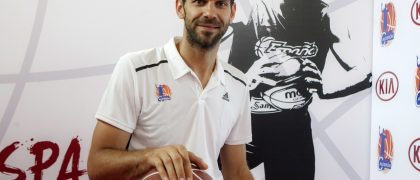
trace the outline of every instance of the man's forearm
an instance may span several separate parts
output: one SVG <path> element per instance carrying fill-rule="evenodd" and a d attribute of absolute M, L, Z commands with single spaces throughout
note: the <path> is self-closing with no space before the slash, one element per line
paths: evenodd
<path fill-rule="evenodd" d="M 147 161 L 146 155 L 148 150 L 133 151 L 129 151 L 110 149 L 102 149 L 91 153 L 89 157 L 88 164 L 88 174 L 90 179 L 132 179 L 141 175 L 145 173 L 150 170 L 151 166 Z"/>

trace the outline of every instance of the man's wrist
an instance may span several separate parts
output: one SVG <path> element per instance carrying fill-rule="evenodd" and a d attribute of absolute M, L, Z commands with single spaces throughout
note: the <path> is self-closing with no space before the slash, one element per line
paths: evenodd
<path fill-rule="evenodd" d="M 154 166 L 155 165 L 151 164 L 152 161 L 148 158 L 152 157 L 150 155 L 151 149 L 143 149 L 145 150 L 140 150 L 134 151 L 134 155 L 136 160 L 135 165 L 135 171 L 133 172 L 139 172 L 141 173 L 136 173 L 141 175 L 146 173 L 151 170 Z"/>

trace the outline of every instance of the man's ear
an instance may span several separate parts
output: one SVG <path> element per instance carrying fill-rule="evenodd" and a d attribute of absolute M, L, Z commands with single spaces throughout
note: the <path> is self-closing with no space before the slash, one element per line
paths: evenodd
<path fill-rule="evenodd" d="M 234 2 L 231 7 L 231 14 L 230 23 L 232 23 L 235 17 L 236 13 L 236 3 Z"/>
<path fill-rule="evenodd" d="M 180 19 L 184 19 L 185 17 L 185 13 L 183 3 L 182 1 L 184 0 L 176 0 L 176 10 L 177 14 Z"/>

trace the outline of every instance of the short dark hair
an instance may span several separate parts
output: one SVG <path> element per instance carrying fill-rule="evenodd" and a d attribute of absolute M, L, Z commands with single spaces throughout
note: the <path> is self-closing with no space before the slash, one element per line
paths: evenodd
<path fill-rule="evenodd" d="M 235 0 L 230 0 L 230 5 L 233 5 L 235 2 Z M 187 0 L 182 0 L 182 3 L 185 4 L 185 1 Z"/>

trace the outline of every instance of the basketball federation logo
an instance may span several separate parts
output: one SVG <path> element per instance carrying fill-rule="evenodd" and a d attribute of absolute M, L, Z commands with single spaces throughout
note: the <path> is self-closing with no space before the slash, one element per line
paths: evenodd
<path fill-rule="evenodd" d="M 417 68 L 415 80 L 415 86 L 416 98 L 415 103 L 416 101 L 416 106 L 419 107 L 420 107 L 420 58 L 418 55 L 417 57 Z"/>
<path fill-rule="evenodd" d="M 379 171 L 384 171 L 382 172 L 386 173 L 390 170 L 392 166 L 393 154 L 393 139 L 390 131 L 385 129 L 382 129 L 382 133 L 381 131 L 379 135 L 378 148 L 378 158 L 379 160 L 378 165 Z"/>
<path fill-rule="evenodd" d="M 157 85 L 156 88 L 155 95 L 156 95 L 159 102 L 168 101 L 166 100 L 171 100 L 171 97 L 172 93 L 170 88 L 168 88 L 170 87 L 164 84 L 160 84 L 162 85 Z"/>
<path fill-rule="evenodd" d="M 390 3 L 383 4 L 381 8 L 381 24 L 380 22 L 381 28 L 381 45 L 384 46 L 385 46 L 389 45 L 394 38 L 396 25 L 396 16 L 395 9 L 393 3 L 390 2 Z"/>

